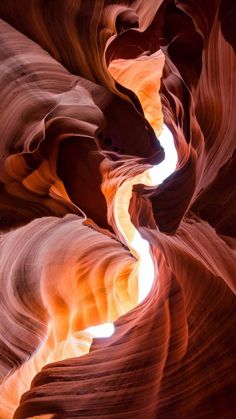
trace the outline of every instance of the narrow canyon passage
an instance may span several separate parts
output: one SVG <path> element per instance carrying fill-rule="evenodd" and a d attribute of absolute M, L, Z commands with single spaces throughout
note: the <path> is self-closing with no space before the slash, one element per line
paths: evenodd
<path fill-rule="evenodd" d="M 2 0 L 0 4 L 0 419 L 181 419 L 235 419 L 236 347 L 236 294 L 235 271 L 236 204 L 235 184 L 236 150 L 235 133 L 236 85 L 235 32 L 236 6 L 232 0 L 188 1 L 161 0 L 31 1 Z"/>

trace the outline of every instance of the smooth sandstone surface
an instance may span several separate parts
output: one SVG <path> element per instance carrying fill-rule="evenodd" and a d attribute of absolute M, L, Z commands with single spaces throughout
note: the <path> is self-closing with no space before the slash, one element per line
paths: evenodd
<path fill-rule="evenodd" d="M 0 314 L 0 419 L 124 418 L 177 419 L 234 419 L 236 415 L 235 395 L 236 371 L 236 298 L 236 188 L 236 90 L 235 75 L 236 69 L 235 2 L 231 0 L 167 0 L 27 1 L 6 0 L 0 3 Z M 154 185 L 150 182 L 149 169 L 162 163 L 165 155 L 158 139 L 164 123 L 172 133 L 178 156 L 177 169 L 165 180 Z M 153 265 L 154 283 L 147 297 L 139 303 L 139 272 L 141 257 L 132 244 L 137 231 L 150 247 L 149 255 Z M 115 323 L 114 335 L 101 339 L 94 339 L 88 328 L 108 322 Z"/>

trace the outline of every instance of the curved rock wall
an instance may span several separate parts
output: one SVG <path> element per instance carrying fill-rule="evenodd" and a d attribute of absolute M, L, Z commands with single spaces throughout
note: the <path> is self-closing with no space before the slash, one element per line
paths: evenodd
<path fill-rule="evenodd" d="M 235 359 L 235 288 L 236 179 L 235 150 L 236 142 L 235 27 L 236 8 L 232 0 L 195 1 L 153 0 L 43 1 L 9 0 L 0 4 L 0 261 L 0 313 L 0 419 L 46 418 L 57 419 L 67 418 L 234 419 L 236 370 Z M 164 122 L 172 132 L 178 156 L 177 169 L 162 184 L 153 186 L 148 176 L 148 169 L 164 160 L 164 152 L 158 140 Z M 136 229 L 149 244 L 154 272 L 154 284 L 147 298 L 138 305 L 138 272 L 140 260 L 131 245 Z M 95 339 L 85 329 L 106 322 L 115 322 L 115 333 L 109 338 Z"/>

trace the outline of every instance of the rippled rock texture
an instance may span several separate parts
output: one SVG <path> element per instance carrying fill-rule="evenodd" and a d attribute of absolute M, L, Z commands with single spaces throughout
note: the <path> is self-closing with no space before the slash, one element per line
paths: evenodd
<path fill-rule="evenodd" d="M 0 379 L 0 419 L 46 418 L 57 419 L 67 418 L 234 419 L 236 415 L 235 393 L 236 371 L 235 359 L 236 343 L 235 311 L 236 272 L 235 268 L 236 202 L 235 182 L 236 176 L 236 82 L 235 36 L 236 6 L 233 0 L 179 0 L 94 1 L 74 0 L 2 0 L 0 4 L 0 262 Z M 147 170 L 163 161 L 165 153 L 158 140 L 164 124 L 172 131 L 178 156 L 176 171 L 159 185 L 152 186 Z M 147 297 L 139 304 L 138 274 L 140 258 L 131 245 L 136 229 L 149 244 L 154 273 L 153 287 Z M 115 332 L 111 338 L 95 339 L 85 329 L 106 322 L 115 322 Z"/>

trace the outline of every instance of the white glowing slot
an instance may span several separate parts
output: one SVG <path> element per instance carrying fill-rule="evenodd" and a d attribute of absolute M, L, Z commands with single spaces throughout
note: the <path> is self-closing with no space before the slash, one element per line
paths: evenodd
<path fill-rule="evenodd" d="M 154 268 L 153 263 L 150 252 L 150 247 L 148 242 L 142 238 L 138 231 L 136 230 L 134 238 L 131 243 L 131 247 L 136 251 L 139 256 L 139 272 L 138 276 L 139 292 L 138 299 L 139 303 L 143 301 L 147 296 L 151 290 L 154 280 Z M 164 125 L 163 131 L 159 137 L 159 140 L 165 152 L 165 157 L 164 161 L 150 169 L 149 172 L 152 184 L 153 185 L 159 185 L 168 177 L 175 171 L 177 163 L 177 154 L 174 143 L 173 137 L 169 129 Z"/>
<path fill-rule="evenodd" d="M 113 323 L 106 323 L 99 325 L 90 327 L 84 330 L 96 338 L 103 338 L 112 336 L 115 330 Z"/>
<path fill-rule="evenodd" d="M 163 130 L 161 134 L 158 138 L 165 152 L 165 159 L 159 164 L 150 169 L 149 171 L 153 185 L 158 185 L 160 184 L 175 171 L 177 163 L 178 158 L 172 134 L 168 128 L 168 127 L 164 125 Z"/>

